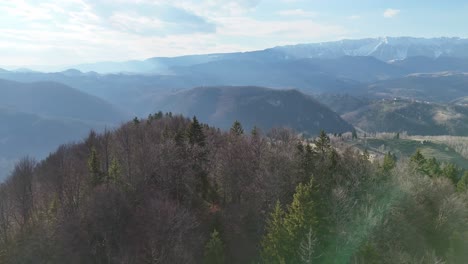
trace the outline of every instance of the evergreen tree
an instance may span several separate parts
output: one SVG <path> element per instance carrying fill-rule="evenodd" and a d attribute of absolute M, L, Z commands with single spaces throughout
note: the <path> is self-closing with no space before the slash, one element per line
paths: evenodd
<path fill-rule="evenodd" d="M 266 224 L 266 234 L 262 242 L 262 248 L 261 255 L 263 263 L 279 264 L 286 263 L 285 256 L 286 255 L 285 248 L 285 244 L 288 242 L 286 234 L 283 223 L 284 223 L 283 218 L 285 213 L 281 207 L 280 201 L 277 201 L 274 210 L 271 214 Z"/>
<path fill-rule="evenodd" d="M 428 175 L 432 177 L 436 177 L 440 175 L 441 174 L 441 170 L 439 162 L 433 157 L 426 161 L 424 168 L 424 170 Z"/>
<path fill-rule="evenodd" d="M 394 138 L 398 140 L 399 138 L 400 140 L 400 133 L 398 132 L 395 136 Z"/>
<path fill-rule="evenodd" d="M 323 158 L 325 154 L 331 147 L 330 142 L 330 139 L 323 129 L 321 131 L 319 136 L 314 142 L 314 143 L 316 146 L 316 147 L 322 155 Z"/>
<path fill-rule="evenodd" d="M 393 169 L 396 165 L 396 159 L 395 155 L 388 152 L 384 157 L 382 168 L 384 172 L 388 172 Z"/>
<path fill-rule="evenodd" d="M 120 182 L 121 168 L 121 167 L 117 159 L 115 158 L 113 158 L 110 165 L 109 170 L 108 181 L 111 182 L 116 183 Z"/>
<path fill-rule="evenodd" d="M 456 165 L 452 163 L 448 163 L 442 170 L 442 175 L 447 178 L 450 179 L 456 185 L 459 180 L 459 174 L 460 172 Z"/>
<path fill-rule="evenodd" d="M 304 235 L 315 227 L 316 220 L 313 201 L 313 192 L 312 181 L 307 184 L 299 184 L 296 188 L 292 203 L 289 205 L 286 215 L 282 210 L 278 201 L 276 206 L 267 223 L 267 232 L 262 243 L 262 259 L 264 263 L 300 263 L 304 253 L 300 250 L 304 242 Z"/>
<path fill-rule="evenodd" d="M 426 159 L 419 149 L 418 149 L 414 155 L 412 157 L 411 155 L 410 161 L 415 165 L 417 170 L 421 172 L 425 173 L 425 169 Z"/>
<path fill-rule="evenodd" d="M 96 149 L 93 147 L 91 151 L 90 155 L 88 159 L 88 167 L 91 177 L 91 185 L 96 186 L 102 183 L 103 183 L 103 175 L 100 168 L 100 164 Z"/>
<path fill-rule="evenodd" d="M 216 229 L 215 229 L 211 235 L 211 237 L 205 247 L 204 259 L 203 263 L 208 264 L 224 264 L 224 246 L 219 234 Z"/>
<path fill-rule="evenodd" d="M 358 139 L 357 133 L 355 129 L 353 129 L 352 134 L 352 140 Z"/>
<path fill-rule="evenodd" d="M 465 172 L 461 179 L 458 181 L 457 186 L 457 191 L 460 192 L 464 192 L 468 190 L 468 171 L 465 171 Z"/>
<path fill-rule="evenodd" d="M 230 131 L 231 131 L 232 134 L 239 136 L 245 133 L 244 132 L 244 131 L 242 126 L 240 122 L 236 120 L 233 124 Z"/>
<path fill-rule="evenodd" d="M 138 118 L 139 117 L 134 117 L 133 122 L 136 126 L 137 125 L 141 122 L 140 121 Z"/>
<path fill-rule="evenodd" d="M 196 144 L 200 146 L 205 146 L 205 143 L 206 137 L 203 131 L 203 128 L 196 117 L 197 116 L 194 116 L 190 125 L 188 133 L 189 142 L 192 146 Z"/>

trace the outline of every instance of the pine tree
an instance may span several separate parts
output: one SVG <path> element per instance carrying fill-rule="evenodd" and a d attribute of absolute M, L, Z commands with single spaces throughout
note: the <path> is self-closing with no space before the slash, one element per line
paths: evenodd
<path fill-rule="evenodd" d="M 323 129 L 321 131 L 319 136 L 314 142 L 314 143 L 316 146 L 316 147 L 322 155 L 323 158 L 325 154 L 331 147 L 330 142 L 330 139 Z"/>
<path fill-rule="evenodd" d="M 206 137 L 203 131 L 203 128 L 196 117 L 197 116 L 194 116 L 190 125 L 188 133 L 189 142 L 192 146 L 196 144 L 200 146 L 205 146 L 205 143 Z"/>
<path fill-rule="evenodd" d="M 307 184 L 300 184 L 296 187 L 296 191 L 293 197 L 293 201 L 288 207 L 287 214 L 282 210 L 278 201 L 276 206 L 267 223 L 267 232 L 262 243 L 262 259 L 264 263 L 300 263 L 302 258 L 301 246 L 304 242 L 304 235 L 315 227 L 316 221 L 313 200 L 313 192 L 312 181 Z"/>
<path fill-rule="evenodd" d="M 204 259 L 203 263 L 208 264 L 224 264 L 224 246 L 219 234 L 216 229 L 212 232 L 210 240 L 208 242 L 205 247 Z"/>
<path fill-rule="evenodd" d="M 285 259 L 286 252 L 284 247 L 288 241 L 287 240 L 286 232 L 284 228 L 283 222 L 284 212 L 279 201 L 277 201 L 274 210 L 267 221 L 266 228 L 266 234 L 262 241 L 262 248 L 261 255 L 263 263 L 281 264 L 286 262 Z"/>
<path fill-rule="evenodd" d="M 396 159 L 395 155 L 388 152 L 384 157 L 382 168 L 384 172 L 388 172 L 393 169 L 396 165 Z"/>
<path fill-rule="evenodd" d="M 133 122 L 136 126 L 137 125 L 141 122 L 140 121 L 138 118 L 139 117 L 134 117 Z"/>
<path fill-rule="evenodd" d="M 103 183 L 103 176 L 100 168 L 100 164 L 97 153 L 96 149 L 93 147 L 91 151 L 90 155 L 88 159 L 88 167 L 91 177 L 91 185 L 96 186 L 102 183 Z"/>
<path fill-rule="evenodd" d="M 121 167 L 119 163 L 116 158 L 113 158 L 109 169 L 108 181 L 111 182 L 116 183 L 120 182 L 121 168 Z"/>
<path fill-rule="evenodd" d="M 232 134 L 239 136 L 245 133 L 244 132 L 244 131 L 242 126 L 240 122 L 236 120 L 233 124 L 230 131 L 231 131 Z"/>
<path fill-rule="evenodd" d="M 465 171 L 465 172 L 461 179 L 458 181 L 457 186 L 457 191 L 460 192 L 464 192 L 468 190 L 468 171 Z"/>
<path fill-rule="evenodd" d="M 424 168 L 426 163 L 426 159 L 419 149 L 418 149 L 414 155 L 410 158 L 410 161 L 415 165 L 417 170 L 421 172 L 425 173 L 425 168 Z"/>
<path fill-rule="evenodd" d="M 352 140 L 358 139 L 357 133 L 355 129 L 353 129 L 352 134 Z"/>
<path fill-rule="evenodd" d="M 456 165 L 452 163 L 448 163 L 442 170 L 442 175 L 447 178 L 450 179 L 455 185 L 459 181 L 459 177 L 460 171 Z"/>

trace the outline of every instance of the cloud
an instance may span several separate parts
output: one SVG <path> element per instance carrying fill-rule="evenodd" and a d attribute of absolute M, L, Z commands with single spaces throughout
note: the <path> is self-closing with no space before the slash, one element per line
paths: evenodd
<path fill-rule="evenodd" d="M 384 11 L 383 16 L 386 18 L 392 18 L 398 15 L 401 11 L 397 9 L 393 9 L 389 8 Z"/>
<path fill-rule="evenodd" d="M 282 16 L 301 17 L 313 17 L 317 15 L 315 12 L 307 11 L 302 10 L 304 9 L 294 9 L 290 10 L 283 10 L 278 12 L 279 15 Z"/>
<path fill-rule="evenodd" d="M 361 18 L 361 16 L 357 15 L 353 15 L 346 17 L 350 20 L 357 20 Z"/>

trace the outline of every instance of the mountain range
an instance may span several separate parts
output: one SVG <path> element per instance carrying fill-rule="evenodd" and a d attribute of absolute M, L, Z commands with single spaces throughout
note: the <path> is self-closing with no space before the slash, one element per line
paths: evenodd
<path fill-rule="evenodd" d="M 402 37 L 398 38 L 378 38 L 276 47 L 259 51 L 174 57 L 155 57 L 143 61 L 115 62 L 102 62 L 77 66 L 60 72 L 40 72 L 23 69 L 12 71 L 0 70 L 0 119 L 5 122 L 0 122 L 0 166 L 7 167 L 14 160 L 25 153 L 42 158 L 57 145 L 72 140 L 79 140 L 92 128 L 98 130 L 113 126 L 136 116 L 143 117 L 160 110 L 198 117 L 204 122 L 226 129 L 236 120 L 241 121 L 247 130 L 256 125 L 265 130 L 277 126 L 286 126 L 307 134 L 316 134 L 322 129 L 332 132 L 350 131 L 353 125 L 365 132 L 406 131 L 410 134 L 432 135 L 437 134 L 466 135 L 466 107 L 468 100 L 468 40 L 459 38 L 441 38 L 429 39 Z"/>

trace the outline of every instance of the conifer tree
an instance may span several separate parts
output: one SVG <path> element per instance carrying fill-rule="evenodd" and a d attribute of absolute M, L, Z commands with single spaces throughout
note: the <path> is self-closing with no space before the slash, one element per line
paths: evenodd
<path fill-rule="evenodd" d="M 108 181 L 115 183 L 118 183 L 120 180 L 121 168 L 119 163 L 116 158 L 113 158 L 109 169 Z"/>
<path fill-rule="evenodd" d="M 88 167 L 91 177 L 91 182 L 93 186 L 96 186 L 102 183 L 103 183 L 103 176 L 100 168 L 100 164 L 97 153 L 96 149 L 93 147 L 91 151 L 90 155 L 88 159 Z"/>
<path fill-rule="evenodd" d="M 210 240 L 208 242 L 205 247 L 204 259 L 203 263 L 208 264 L 224 264 L 224 246 L 219 234 L 216 229 L 212 232 Z"/>
<path fill-rule="evenodd" d="M 134 117 L 133 122 L 136 126 L 137 125 L 141 122 L 140 121 L 138 118 L 139 117 Z"/>
<path fill-rule="evenodd" d="M 442 170 L 442 175 L 449 179 L 456 185 L 459 180 L 459 174 L 460 172 L 456 165 L 452 163 L 448 163 Z"/>
<path fill-rule="evenodd" d="M 194 116 L 190 125 L 188 133 L 189 142 L 192 146 L 196 144 L 200 146 L 204 146 L 205 144 L 206 137 L 203 131 L 203 128 L 196 117 L 197 116 Z"/>
<path fill-rule="evenodd" d="M 240 122 L 236 120 L 233 124 L 230 131 L 231 131 L 232 134 L 239 136 L 245 133 L 244 132 L 244 131 L 242 126 Z"/>
<path fill-rule="evenodd" d="M 460 192 L 464 192 L 468 190 L 468 171 L 465 171 L 465 172 L 461 179 L 458 181 L 457 186 L 457 191 Z"/>
<path fill-rule="evenodd" d="M 353 129 L 352 134 L 352 140 L 358 139 L 357 133 L 355 129 Z"/>
<path fill-rule="evenodd" d="M 314 143 L 316 146 L 316 147 L 322 155 L 323 158 L 325 154 L 331 147 L 330 142 L 330 139 L 324 130 L 321 130 L 319 137 L 314 141 Z"/>
<path fill-rule="evenodd" d="M 287 242 L 287 235 L 283 225 L 284 221 L 283 220 L 285 212 L 283 210 L 279 201 L 277 201 L 274 209 L 267 221 L 266 234 L 262 242 L 262 250 L 261 255 L 263 263 L 279 263 L 285 263 L 285 257 L 286 253 L 285 250 L 285 246 Z"/>
<path fill-rule="evenodd" d="M 395 155 L 388 152 L 384 157 L 382 168 L 384 172 L 388 172 L 393 169 L 396 165 L 396 159 Z"/>

